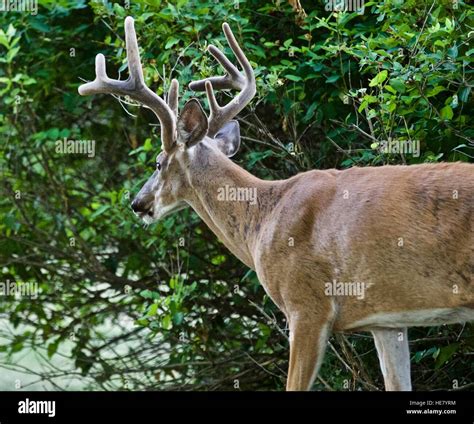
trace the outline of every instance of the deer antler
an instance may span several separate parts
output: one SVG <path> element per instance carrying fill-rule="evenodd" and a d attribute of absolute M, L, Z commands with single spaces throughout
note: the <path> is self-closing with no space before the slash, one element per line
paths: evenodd
<path fill-rule="evenodd" d="M 78 90 L 80 95 L 90 95 L 99 93 L 112 94 L 123 96 L 128 96 L 132 99 L 137 101 L 152 110 L 159 119 L 161 126 L 161 137 L 164 150 L 169 151 L 175 141 L 176 135 L 176 124 L 178 105 L 178 96 L 179 84 L 177 80 L 173 79 L 169 90 L 167 103 L 145 85 L 134 24 L 134 19 L 128 16 L 125 20 L 125 29 L 127 56 L 129 72 L 129 78 L 124 81 L 111 79 L 106 75 L 105 56 L 99 53 L 96 57 L 96 77 L 94 81 L 81 85 Z"/>
<path fill-rule="evenodd" d="M 189 86 L 192 90 L 199 91 L 206 91 L 209 103 L 210 111 L 208 136 L 213 137 L 226 122 L 230 120 L 240 112 L 250 101 L 254 96 L 256 92 L 256 86 L 254 72 L 249 62 L 236 40 L 228 24 L 224 23 L 222 27 L 229 45 L 234 53 L 245 74 L 242 74 L 215 45 L 209 45 L 208 50 L 211 54 L 223 67 L 227 71 L 227 75 L 223 76 L 214 77 L 192 82 Z M 213 90 L 214 88 L 218 90 L 227 89 L 235 89 L 240 91 L 239 95 L 222 108 L 217 102 Z"/>

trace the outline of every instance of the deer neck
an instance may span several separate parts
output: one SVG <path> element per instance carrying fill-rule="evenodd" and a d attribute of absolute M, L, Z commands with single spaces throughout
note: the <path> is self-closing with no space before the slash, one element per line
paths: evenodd
<path fill-rule="evenodd" d="M 255 269 L 253 254 L 258 236 L 263 226 L 263 221 L 270 211 L 268 206 L 275 202 L 269 202 L 271 197 L 277 198 L 279 182 L 262 180 L 252 175 L 234 163 L 223 154 L 205 145 L 200 149 L 210 149 L 206 155 L 195 154 L 195 159 L 191 161 L 187 171 L 190 188 L 187 198 L 187 202 L 230 251 L 249 267 Z"/>

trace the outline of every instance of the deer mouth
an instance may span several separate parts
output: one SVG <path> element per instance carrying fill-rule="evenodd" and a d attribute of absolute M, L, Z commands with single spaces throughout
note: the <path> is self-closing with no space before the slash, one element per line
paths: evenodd
<path fill-rule="evenodd" d="M 140 214 L 139 216 L 144 223 L 149 224 L 150 224 L 156 221 L 156 218 L 154 218 L 153 214 L 147 213 L 143 213 L 145 214 Z"/>

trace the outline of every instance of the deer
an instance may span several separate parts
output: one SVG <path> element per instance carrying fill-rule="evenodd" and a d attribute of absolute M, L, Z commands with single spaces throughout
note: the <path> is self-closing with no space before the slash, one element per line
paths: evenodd
<path fill-rule="evenodd" d="M 411 385 L 408 328 L 470 322 L 474 320 L 474 246 L 473 227 L 474 205 L 474 165 L 461 162 L 428 164 L 355 167 L 343 170 L 331 169 L 302 172 L 284 180 L 269 181 L 255 177 L 230 159 L 238 150 L 241 142 L 239 122 L 234 119 L 250 102 L 257 92 L 254 70 L 227 23 L 221 25 L 227 41 L 241 68 L 236 67 L 223 52 L 212 44 L 206 49 L 226 71 L 224 76 L 213 76 L 190 82 L 190 91 L 206 92 L 210 113 L 208 117 L 199 102 L 194 96 L 178 111 L 179 81 L 172 79 L 167 95 L 162 98 L 145 85 L 133 18 L 125 18 L 126 47 L 129 73 L 127 80 L 114 80 L 107 76 L 104 55 L 96 55 L 96 79 L 79 87 L 79 95 L 108 94 L 129 98 L 152 110 L 161 124 L 161 151 L 156 158 L 156 169 L 131 203 L 132 211 L 147 224 L 157 221 L 190 206 L 231 252 L 244 264 L 255 272 L 266 293 L 284 314 L 289 332 L 289 362 L 286 389 L 290 391 L 306 391 L 311 389 L 320 367 L 330 335 L 335 332 L 367 331 L 372 332 L 386 391 L 410 391 Z M 239 93 L 223 106 L 217 102 L 214 90 L 234 90 Z M 228 191 L 242 189 L 257 193 L 253 202 L 244 196 L 222 196 L 223 186 Z"/>

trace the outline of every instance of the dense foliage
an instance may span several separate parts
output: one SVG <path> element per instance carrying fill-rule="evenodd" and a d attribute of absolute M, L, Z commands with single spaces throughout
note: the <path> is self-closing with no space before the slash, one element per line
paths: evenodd
<path fill-rule="evenodd" d="M 73 381 L 86 388 L 110 390 L 181 389 L 283 389 L 288 358 L 287 333 L 283 316 L 266 296 L 253 273 L 232 256 L 190 209 L 146 228 L 130 213 L 130 200 L 151 173 L 160 147 L 159 130 L 149 110 L 122 103 L 109 96 L 79 97 L 76 87 L 94 77 L 94 55 L 102 51 L 107 57 L 109 76 L 127 75 L 122 25 L 127 14 L 135 17 L 147 82 L 161 95 L 175 76 L 181 83 L 181 104 L 193 94 L 186 87 L 191 80 L 217 73 L 213 61 L 204 51 L 209 42 L 226 47 L 220 23 L 229 22 L 256 70 L 258 96 L 240 117 L 244 145 L 235 161 L 251 172 L 265 179 L 285 178 L 308 169 L 406 163 L 469 160 L 474 156 L 474 119 L 472 115 L 472 41 L 473 7 L 462 1 L 409 1 L 387 0 L 366 3 L 364 14 L 326 12 L 324 2 L 302 1 L 306 13 L 296 12 L 286 1 L 200 0 L 111 2 L 76 0 L 39 0 L 39 14 L 12 12 L 0 13 L 0 162 L 2 178 L 0 204 L 0 262 L 3 282 L 39 284 L 38 298 L 0 296 L 0 368 L 27 371 L 57 388 L 68 388 Z M 473 325 L 456 325 L 410 330 L 414 389 L 472 387 L 474 334 Z M 333 337 L 315 388 L 331 390 L 374 390 L 384 388 L 371 336 L 363 334 Z M 57 150 L 57 140 L 95 140 L 95 155 L 67 154 Z M 419 141 L 420 155 L 387 154 L 379 148 L 389 140 Z M 39 367 L 22 369 L 21 354 L 33 350 Z M 22 387 L 31 380 L 25 377 L 7 390 Z"/>

